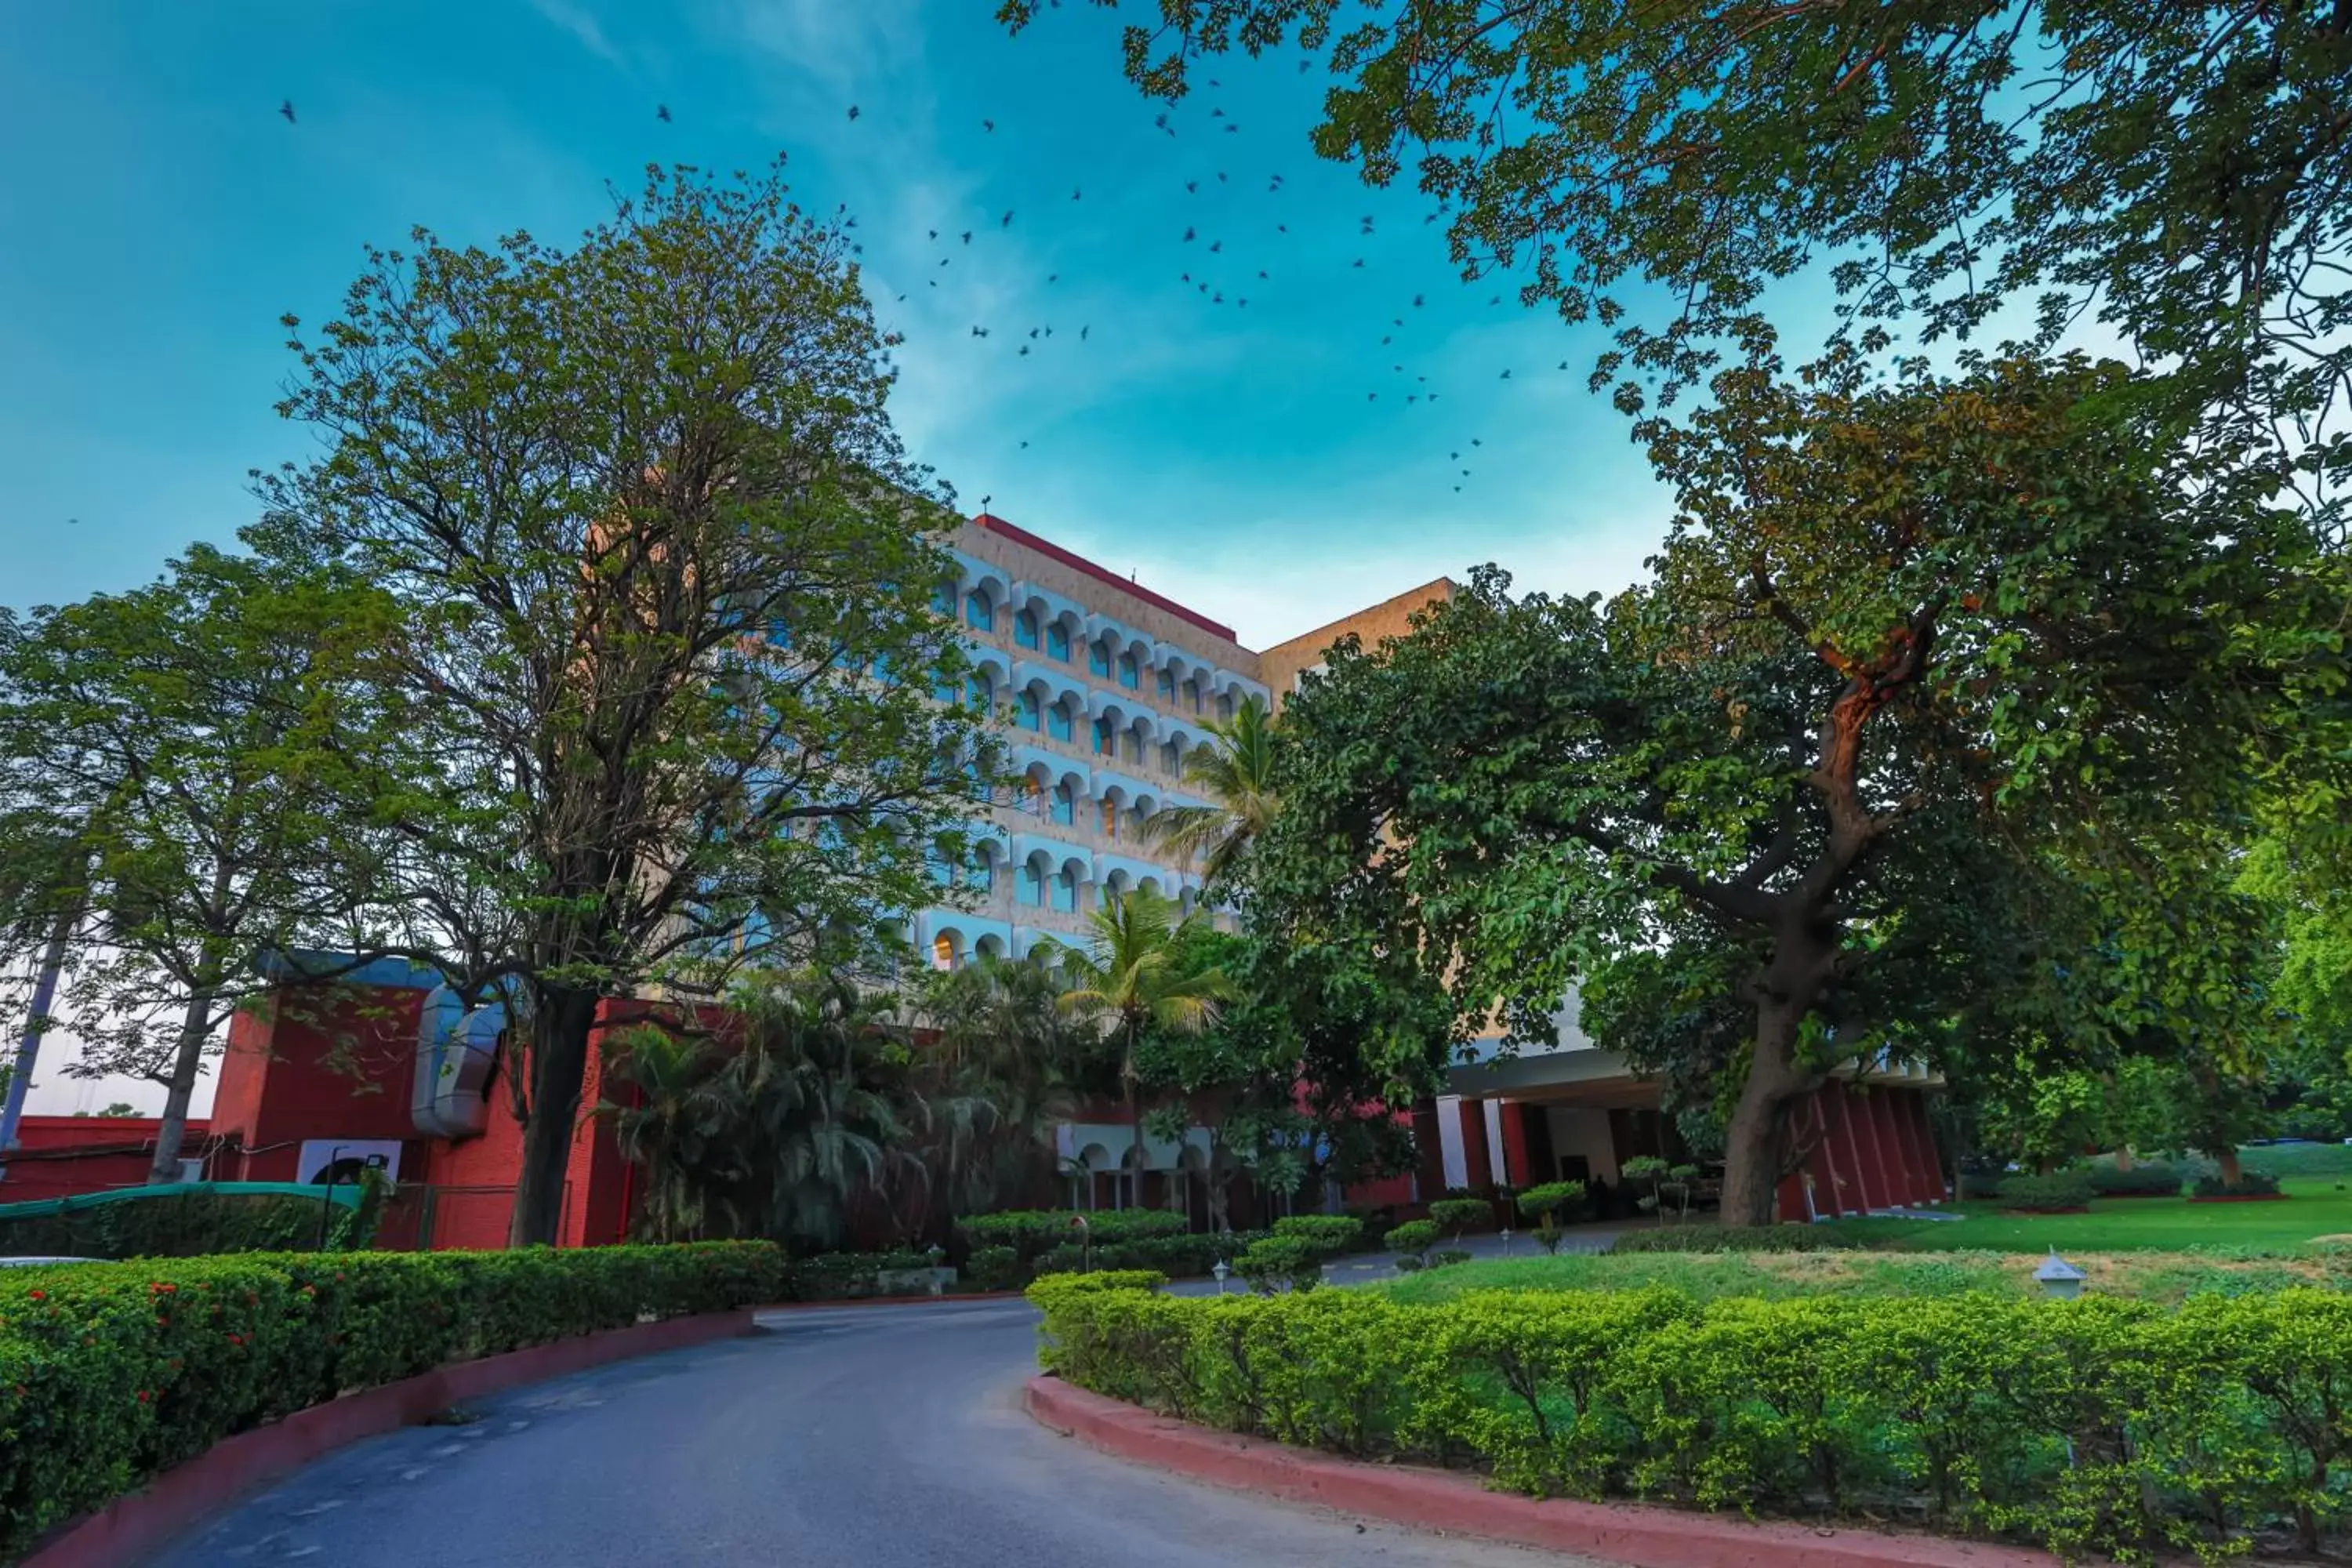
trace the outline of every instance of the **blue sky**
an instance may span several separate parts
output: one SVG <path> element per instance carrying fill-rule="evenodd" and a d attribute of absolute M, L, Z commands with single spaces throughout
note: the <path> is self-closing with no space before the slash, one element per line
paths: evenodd
<path fill-rule="evenodd" d="M 13 478 L 0 510 L 0 604 L 48 602 L 141 581 L 188 539 L 226 540 L 251 513 L 246 470 L 305 454 L 312 438 L 271 409 L 290 364 L 278 317 L 326 318 L 372 242 L 395 245 L 414 224 L 469 242 L 519 227 L 567 242 L 652 160 L 753 169 L 782 149 L 810 205 L 850 204 L 881 318 L 908 333 L 894 414 L 914 453 L 977 503 L 1232 623 L 1259 647 L 1435 576 L 1496 559 L 1530 587 L 1614 590 L 1636 576 L 1668 513 L 1622 417 L 1584 388 L 1599 334 L 1517 305 L 1511 279 L 1463 283 L 1418 192 L 1372 191 L 1307 148 L 1322 78 L 1284 58 L 1218 61 L 1164 131 L 1117 71 L 1116 19 L 1075 3 L 1016 40 L 992 21 L 994 0 L 698 0 L 661 6 L 576 0 L 412 0 L 397 7 L 309 0 L 234 7 L 90 5 L 11 8 L 0 79 L 0 428 Z"/>

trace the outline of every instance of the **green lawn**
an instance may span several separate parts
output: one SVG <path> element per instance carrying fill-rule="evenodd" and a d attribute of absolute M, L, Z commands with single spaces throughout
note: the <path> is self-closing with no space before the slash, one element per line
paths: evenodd
<path fill-rule="evenodd" d="M 2086 1215 L 2029 1215 L 2002 1213 L 1996 1202 L 1972 1202 L 1954 1205 L 1962 1220 L 1870 1219 L 1838 1222 L 1820 1228 L 1861 1247 L 1907 1251 L 1989 1250 L 2012 1252 L 2221 1249 L 2253 1253 L 2302 1252 L 2315 1237 L 2352 1234 L 2352 1175 L 2297 1175 L 2284 1180 L 2286 1201 L 2200 1205 L 2184 1198 L 2096 1199 Z M 2266 1163 L 2258 1157 L 2289 1151 L 2248 1151 L 2249 1166 Z"/>

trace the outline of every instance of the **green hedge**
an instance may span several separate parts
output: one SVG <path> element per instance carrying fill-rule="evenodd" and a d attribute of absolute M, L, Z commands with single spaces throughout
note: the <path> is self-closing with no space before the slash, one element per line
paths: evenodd
<path fill-rule="evenodd" d="M 1157 1271 L 1176 1279 L 1208 1275 L 1219 1260 L 1231 1262 L 1267 1232 L 1231 1232 L 1148 1237 L 1135 1240 L 1094 1245 L 1090 1249 L 1070 1241 L 1036 1258 L 1032 1269 L 1035 1277 L 1088 1271 L 1141 1269 Z"/>
<path fill-rule="evenodd" d="M 2094 1166 L 2088 1173 L 2093 1191 L 2105 1196 L 2178 1196 L 2188 1179 L 2181 1168 L 2165 1163 L 2137 1163 L 2126 1170 L 2105 1165 Z"/>
<path fill-rule="evenodd" d="M 791 1259 L 784 1267 L 783 1289 L 786 1299 L 803 1301 L 854 1299 L 883 1293 L 882 1275 L 929 1269 L 935 1262 L 928 1252 L 903 1249 L 878 1253 L 821 1253 Z"/>
<path fill-rule="evenodd" d="M 1097 1247 L 1187 1233 L 1190 1225 L 1184 1215 L 1159 1210 L 1131 1209 L 1105 1211 L 1013 1211 L 964 1217 L 956 1223 L 974 1247 L 1009 1246 L 1014 1247 L 1025 1266 L 1060 1247 L 1078 1245 L 1082 1233 Z M 1087 1222 L 1084 1231 L 1074 1222 L 1082 1218 Z"/>
<path fill-rule="evenodd" d="M 416 1375 L 438 1365 L 606 1329 L 777 1300 L 782 1256 L 769 1243 L 712 1244 L 479 1253 L 274 1255 L 0 1269 L 0 1561 L 14 1560 L 45 1528 L 93 1509 L 229 1436 L 343 1393 Z"/>
<path fill-rule="evenodd" d="M 380 1178 L 363 1214 L 360 1185 L 299 1187 L 291 1184 L 197 1184 L 131 1188 L 32 1204 L 0 1205 L 0 1255 L 69 1257 L 110 1260 L 135 1258 L 185 1258 L 232 1253 L 362 1249 L 371 1238 L 382 1203 Z"/>
<path fill-rule="evenodd" d="M 2265 1196 L 2277 1194 L 2281 1189 L 2280 1179 L 2275 1175 L 2260 1170 L 2245 1169 L 2235 1184 L 2225 1181 L 2217 1171 L 2200 1176 L 2193 1185 L 2193 1194 L 2199 1197 L 2238 1196 Z"/>
<path fill-rule="evenodd" d="M 1755 1227 L 1725 1227 L 1712 1224 L 1646 1228 L 1620 1234 L 1608 1249 L 1612 1253 L 1659 1252 L 1690 1253 L 1806 1252 L 1852 1248 L 1853 1241 L 1833 1231 L 1818 1230 L 1810 1226 L 1790 1223 Z"/>
<path fill-rule="evenodd" d="M 1413 1307 L 1363 1290 L 1191 1300 L 1099 1287 L 1085 1292 L 1034 1290 L 1045 1315 L 1044 1363 L 1075 1384 L 1223 1428 L 1354 1455 L 1482 1468 L 1500 1486 L 1539 1495 L 1633 1496 L 1715 1509 L 1921 1519 L 1941 1529 L 2031 1540 L 2068 1555 L 2190 1550 L 2206 1558 L 2246 1550 L 2255 1533 L 2283 1529 L 2310 1552 L 2342 1542 L 2352 1481 L 2352 1298 L 2318 1290 L 2191 1299 L 2176 1311 L 2099 1297 L 2062 1303 L 1994 1297 L 1728 1299 L 1703 1305 L 1676 1291 L 1476 1293 L 1439 1306 Z"/>
<path fill-rule="evenodd" d="M 2095 1194 L 2090 1174 L 2077 1168 L 2042 1174 L 2015 1174 L 2000 1183 L 1996 1200 L 2005 1208 L 2023 1212 L 2063 1212 L 2087 1207 Z"/>

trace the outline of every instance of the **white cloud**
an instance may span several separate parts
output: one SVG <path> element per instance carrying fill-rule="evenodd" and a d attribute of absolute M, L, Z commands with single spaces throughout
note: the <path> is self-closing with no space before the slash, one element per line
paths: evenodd
<path fill-rule="evenodd" d="M 567 34 L 590 52 L 617 67 L 625 67 L 628 63 L 622 52 L 610 39 L 597 18 L 568 0 L 530 0 L 533 8 L 550 24 Z"/>

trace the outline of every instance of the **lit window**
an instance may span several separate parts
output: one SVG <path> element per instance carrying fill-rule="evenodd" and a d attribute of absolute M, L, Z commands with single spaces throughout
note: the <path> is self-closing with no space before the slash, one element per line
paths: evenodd
<path fill-rule="evenodd" d="M 1052 801 L 1052 820 L 1057 824 L 1073 825 L 1075 818 L 1075 792 L 1066 782 L 1054 787 Z"/>
<path fill-rule="evenodd" d="M 955 951 L 952 938 L 944 934 L 935 939 L 932 950 L 932 960 L 934 968 L 942 971 L 952 970 L 955 966 Z"/>
<path fill-rule="evenodd" d="M 1070 658 L 1070 642 L 1068 629 L 1064 626 L 1057 623 L 1047 627 L 1045 636 L 1045 650 L 1049 657 L 1066 663 Z"/>
<path fill-rule="evenodd" d="M 1044 900 L 1044 886 L 1042 874 L 1037 865 L 1033 861 L 1024 863 L 1020 869 L 1017 896 L 1021 903 L 1034 907 L 1042 906 Z"/>
<path fill-rule="evenodd" d="M 1129 689 L 1138 689 L 1139 685 L 1139 673 L 1137 659 L 1130 654 L 1121 656 L 1118 661 L 1118 682 L 1121 687 Z"/>
<path fill-rule="evenodd" d="M 1026 778 L 1023 781 L 1021 808 L 1032 815 L 1042 816 L 1045 815 L 1045 793 L 1042 784 L 1034 778 Z"/>
<path fill-rule="evenodd" d="M 994 627 L 993 609 L 986 594 L 982 591 L 976 590 L 967 595 L 965 601 L 965 619 L 971 627 L 983 631 L 992 631 Z"/>
<path fill-rule="evenodd" d="M 1114 838 L 1118 837 L 1118 811 L 1115 803 L 1107 799 L 1100 803 L 1100 824 L 1102 834 Z"/>
<path fill-rule="evenodd" d="M 1038 620 L 1033 612 L 1024 610 L 1017 615 L 1014 621 L 1014 636 L 1016 643 L 1022 647 L 1034 649 L 1040 646 L 1040 633 Z"/>
<path fill-rule="evenodd" d="M 1024 689 L 1019 695 L 1017 701 L 1017 721 L 1021 727 L 1033 731 L 1040 731 L 1042 724 L 1042 707 L 1034 691 Z"/>
<path fill-rule="evenodd" d="M 1074 739 L 1075 727 L 1073 715 L 1066 704 L 1055 703 L 1046 710 L 1047 731 L 1056 740 L 1069 742 Z"/>

